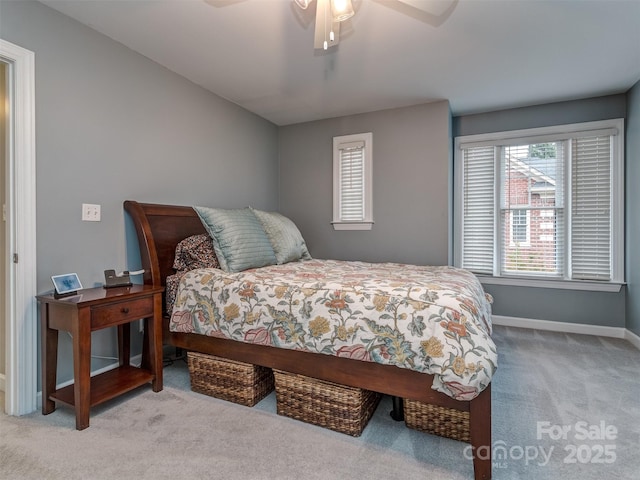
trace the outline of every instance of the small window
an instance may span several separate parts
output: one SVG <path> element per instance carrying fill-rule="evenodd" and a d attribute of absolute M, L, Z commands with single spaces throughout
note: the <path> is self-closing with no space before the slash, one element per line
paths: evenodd
<path fill-rule="evenodd" d="M 372 133 L 357 134 L 335 137 L 333 139 L 333 161 L 334 191 L 333 224 L 335 230 L 370 230 L 372 226 Z"/>
<path fill-rule="evenodd" d="M 511 244 L 519 246 L 529 246 L 529 241 L 530 230 L 529 225 L 529 210 L 523 209 L 515 209 L 511 211 Z"/>

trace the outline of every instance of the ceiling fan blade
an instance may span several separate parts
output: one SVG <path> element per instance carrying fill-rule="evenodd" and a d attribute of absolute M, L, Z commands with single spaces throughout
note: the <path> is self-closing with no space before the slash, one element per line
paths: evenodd
<path fill-rule="evenodd" d="M 325 40 L 327 43 L 329 48 L 338 44 L 340 35 L 340 22 L 333 22 L 333 18 L 330 4 L 330 0 L 316 0 L 316 12 L 315 25 L 314 48 L 317 49 L 323 49 Z M 334 40 L 330 41 L 330 32 L 334 31 Z"/>
<path fill-rule="evenodd" d="M 396 0 L 399 2 L 433 16 L 438 17 L 443 14 L 459 0 Z"/>
<path fill-rule="evenodd" d="M 226 7 L 235 4 L 235 3 L 239 3 L 246 0 L 203 0 L 204 2 L 217 8 Z"/>
<path fill-rule="evenodd" d="M 307 9 L 310 4 L 313 0 L 294 0 L 294 1 L 302 10 Z"/>

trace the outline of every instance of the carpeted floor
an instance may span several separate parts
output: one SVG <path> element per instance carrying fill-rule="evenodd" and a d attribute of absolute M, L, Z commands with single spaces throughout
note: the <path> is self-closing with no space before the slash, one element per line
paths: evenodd
<path fill-rule="evenodd" d="M 464 457 L 466 444 L 413 431 L 390 418 L 391 398 L 385 397 L 361 437 L 355 438 L 276 415 L 274 393 L 251 409 L 190 392 L 187 367 L 181 361 L 165 368 L 165 389 L 156 395 L 147 386 L 92 410 L 90 429 L 76 432 L 73 411 L 63 406 L 47 417 L 37 413 L 18 418 L 0 415 L 0 479 L 165 479 L 198 478 L 217 479 L 472 479 L 472 461 Z M 500 327 L 494 329 L 501 361 L 492 386 L 493 415 L 494 479 L 568 479 L 585 480 L 618 479 L 640 479 L 640 352 L 624 340 Z"/>

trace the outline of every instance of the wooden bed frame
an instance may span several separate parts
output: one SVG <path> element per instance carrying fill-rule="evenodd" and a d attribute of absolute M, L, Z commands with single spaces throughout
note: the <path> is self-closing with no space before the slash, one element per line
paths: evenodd
<path fill-rule="evenodd" d="M 406 369 L 376 363 L 265 346 L 194 334 L 168 332 L 169 317 L 165 315 L 163 330 L 164 343 L 190 351 L 199 352 L 312 377 L 344 385 L 366 389 L 390 395 L 469 412 L 470 436 L 473 453 L 474 476 L 476 480 L 487 480 L 491 478 L 491 390 L 490 386 L 471 401 L 458 401 L 431 388 L 433 376 Z M 176 245 L 187 236 L 206 233 L 193 207 L 138 203 L 134 201 L 124 201 L 124 207 L 131 217 L 137 232 L 145 284 L 165 286 L 165 278 L 175 272 L 172 268 Z"/>

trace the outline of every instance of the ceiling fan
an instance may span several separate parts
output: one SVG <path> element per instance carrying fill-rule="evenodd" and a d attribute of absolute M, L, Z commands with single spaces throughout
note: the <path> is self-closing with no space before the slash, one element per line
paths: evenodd
<path fill-rule="evenodd" d="M 315 27 L 314 48 L 327 50 L 329 46 L 333 46 L 339 44 L 340 27 L 340 23 L 349 19 L 355 14 L 351 0 L 315 0 L 316 4 Z M 295 4 L 302 9 L 306 10 L 314 0 L 294 0 Z"/>
<path fill-rule="evenodd" d="M 339 43 L 340 31 L 340 24 L 354 16 L 355 12 L 351 0 L 316 0 L 314 48 L 326 50 Z M 458 0 L 395 0 L 400 3 L 398 10 L 413 16 L 424 14 L 431 16 L 440 16 L 447 12 L 451 12 Z M 298 7 L 305 11 L 315 0 L 293 0 Z M 390 7 L 390 2 L 382 2 Z"/>
<path fill-rule="evenodd" d="M 296 7 L 306 11 L 315 1 L 315 25 L 314 48 L 326 50 L 337 45 L 340 39 L 340 24 L 354 16 L 355 12 L 352 0 L 292 0 Z M 459 0 L 373 0 L 386 6 L 435 26 L 441 24 L 454 10 Z M 246 0 L 204 0 L 204 2 L 216 7 L 223 7 Z"/>

